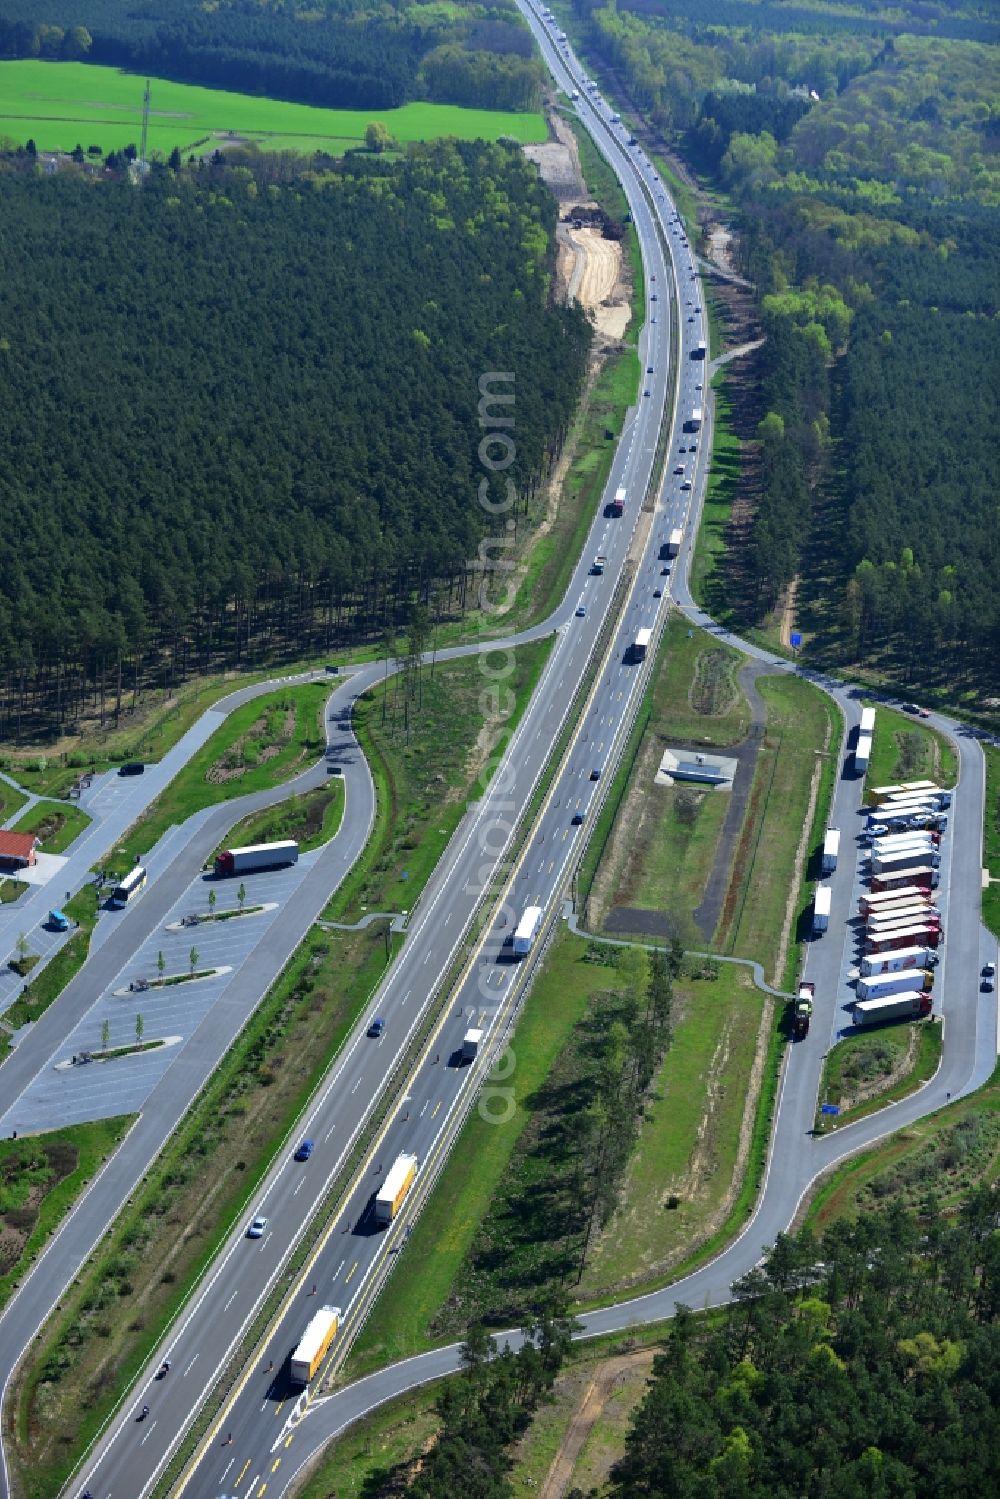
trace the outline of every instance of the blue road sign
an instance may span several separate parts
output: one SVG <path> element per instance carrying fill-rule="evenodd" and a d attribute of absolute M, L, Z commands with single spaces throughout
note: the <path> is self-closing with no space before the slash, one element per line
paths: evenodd
<path fill-rule="evenodd" d="M 840 1106 L 831 1104 L 823 1104 L 820 1111 L 822 1114 L 838 1116 L 840 1112 Z"/>
<path fill-rule="evenodd" d="M 791 632 L 789 637 L 791 646 L 794 650 L 801 646 L 802 640 L 802 636 L 800 632 Z"/>

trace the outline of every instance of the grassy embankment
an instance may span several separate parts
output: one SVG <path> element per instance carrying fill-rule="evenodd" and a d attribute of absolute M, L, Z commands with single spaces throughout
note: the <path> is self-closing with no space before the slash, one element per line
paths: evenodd
<path fill-rule="evenodd" d="M 363 853 L 334 896 L 324 915 L 331 919 L 355 921 L 368 909 L 395 911 L 411 909 L 479 787 L 485 787 L 497 764 L 497 744 L 502 749 L 530 700 L 552 645 L 551 639 L 520 647 L 513 655 L 513 672 L 502 685 L 514 694 L 514 710 L 508 718 L 484 722 L 480 699 L 493 680 L 483 676 L 482 663 L 476 656 L 422 669 L 418 705 L 408 708 L 404 701 L 405 683 L 396 678 L 380 684 L 358 701 L 354 726 L 374 777 L 377 801 L 375 823 Z"/>
<path fill-rule="evenodd" d="M 339 830 L 344 808 L 344 783 L 340 777 L 331 777 L 326 785 L 290 798 L 286 801 L 245 818 L 230 829 L 221 847 L 243 847 L 255 844 L 293 839 L 299 843 L 300 853 L 324 846 Z"/>
<path fill-rule="evenodd" d="M 460 1335 L 476 1317 L 516 1326 L 530 1300 L 565 1282 L 581 1302 L 622 1294 L 630 1287 L 662 1282 L 695 1239 L 713 1231 L 729 1200 L 763 1002 L 742 971 L 728 968 L 714 979 L 683 976 L 675 982 L 674 1036 L 653 1088 L 620 1208 L 597 1241 L 596 1252 L 577 1288 L 573 1273 L 581 1254 L 580 1226 L 565 1211 L 576 1168 L 570 1139 L 593 1057 L 625 993 L 644 982 L 645 960 L 641 953 L 586 942 L 561 930 L 527 999 L 513 1042 L 514 1069 L 501 1083 L 487 1085 L 484 1109 L 470 1117 L 407 1246 L 407 1258 L 424 1267 L 420 1276 L 408 1280 L 406 1297 L 386 1295 L 377 1302 L 346 1367 L 350 1377 Z M 501 1124 L 492 1121 L 505 1110 L 508 1097 L 512 1112 Z M 648 1221 L 643 1231 L 638 1210 L 642 1200 Z"/>
<path fill-rule="evenodd" d="M 953 1211 L 972 1187 L 994 1182 L 1000 1168 L 1000 1067 L 980 1090 L 893 1134 L 869 1150 L 851 1158 L 828 1174 L 811 1197 L 803 1222 L 818 1233 L 839 1219 L 856 1217 L 872 1207 L 895 1202 L 917 1212 L 931 1191 L 943 1210 Z"/>
<path fill-rule="evenodd" d="M 511 137 L 525 144 L 547 138 L 542 114 L 493 111 L 419 102 L 381 111 L 355 111 L 324 108 L 152 78 L 148 149 L 165 158 L 175 148 L 201 155 L 227 143 L 252 142 L 262 148 L 340 154 L 363 144 L 366 127 L 376 117 L 400 143 L 450 136 L 466 139 Z M 76 145 L 98 144 L 105 152 L 138 143 L 142 124 L 143 78 L 115 68 L 86 63 L 22 60 L 0 62 L 0 94 L 3 98 L 3 134 L 21 144 L 32 138 L 40 151 L 72 151 Z"/>
<path fill-rule="evenodd" d="M 917 718 L 886 707 L 880 703 L 863 699 L 866 706 L 875 706 L 876 712 L 871 758 L 866 777 L 866 787 L 890 785 L 908 781 L 931 780 L 946 788 L 956 785 L 958 769 L 956 753 L 943 735 Z"/>
<path fill-rule="evenodd" d="M 14 819 L 20 808 L 24 806 L 27 799 L 23 792 L 10 785 L 7 781 L 0 779 L 0 826 Z M 9 769 L 7 773 L 14 774 Z"/>
<path fill-rule="evenodd" d="M 684 742 L 715 748 L 727 747 L 744 739 L 750 723 L 749 707 L 735 679 L 744 658 L 698 629 L 690 633 L 685 621 L 675 613 L 668 622 L 647 701 L 648 715 L 642 714 L 585 855 L 579 883 L 580 894 L 588 898 L 587 924 L 602 923 L 610 903 L 668 912 L 678 936 L 691 948 L 706 945 L 692 917 L 703 896 L 728 805 L 726 794 L 680 786 L 658 788 L 653 780 L 666 742 Z M 617 836 L 620 826 L 628 829 L 628 838 Z"/>
<path fill-rule="evenodd" d="M 930 1022 L 914 1025 L 896 1025 L 848 1036 L 834 1045 L 827 1054 L 818 1092 L 818 1104 L 837 1104 L 842 1112 L 835 1116 L 821 1115 L 817 1105 L 816 1128 L 825 1132 L 839 1128 L 909 1095 L 932 1077 L 939 1066 L 942 1047 L 942 1030 L 939 1024 Z"/>
<path fill-rule="evenodd" d="M 90 938 L 96 919 L 97 902 L 94 886 L 87 886 L 61 908 L 79 926 L 51 959 L 23 989 L 18 999 L 2 1013 L 4 1021 L 15 1028 L 38 1019 L 77 973 L 86 959 Z"/>
<path fill-rule="evenodd" d="M 131 1116 L 55 1131 L 41 1138 L 0 1141 L 0 1224 L 3 1230 L 3 1255 L 0 1261 L 0 1308 L 6 1303 L 56 1227 L 130 1127 Z"/>
<path fill-rule="evenodd" d="M 33 832 L 39 837 L 41 852 L 60 855 L 90 825 L 91 819 L 79 806 L 68 802 L 41 801 L 35 804 L 15 825 L 14 830 L 18 832 Z"/>
<path fill-rule="evenodd" d="M 986 797 L 984 817 L 984 864 L 990 874 L 990 882 L 983 892 L 983 920 L 996 936 L 1000 937 L 1000 749 L 989 746 L 984 749 L 986 764 Z"/>
<path fill-rule="evenodd" d="M 727 379 L 724 368 L 712 382 L 715 400 L 712 455 L 701 521 L 691 566 L 690 583 L 692 598 L 721 623 L 729 623 L 731 616 L 730 586 L 723 567 L 727 551 L 726 538 L 740 477 L 740 445 L 730 425 L 731 402 L 728 392 Z"/>

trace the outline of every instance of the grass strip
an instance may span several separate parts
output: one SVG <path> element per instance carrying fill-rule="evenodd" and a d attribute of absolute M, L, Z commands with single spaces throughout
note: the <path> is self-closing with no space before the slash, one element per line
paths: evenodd
<path fill-rule="evenodd" d="M 954 787 L 957 781 L 958 767 L 956 753 L 943 735 L 916 718 L 887 707 L 880 702 L 863 699 L 864 705 L 876 708 L 872 750 L 866 777 L 866 787 L 890 785 L 905 781 L 929 779 L 946 788 Z"/>
<path fill-rule="evenodd" d="M 50 1237 L 127 1132 L 137 1116 L 127 1115 L 54 1131 L 42 1137 L 0 1141 L 0 1219 L 5 1231 L 5 1264 L 0 1279 L 0 1308 L 6 1304 Z"/>
<path fill-rule="evenodd" d="M 82 809 L 73 803 L 43 800 L 35 804 L 15 824 L 14 830 L 21 833 L 32 832 L 39 837 L 42 851 L 48 854 L 60 854 L 90 825 L 91 819 Z"/>
<path fill-rule="evenodd" d="M 91 934 L 96 921 L 97 902 L 94 887 L 85 887 L 63 907 L 65 914 L 78 923 L 78 928 L 25 987 L 17 1000 L 2 1013 L 4 1021 L 16 1029 L 38 1019 L 82 968 L 88 954 Z"/>
<path fill-rule="evenodd" d="M 912 1064 L 905 1074 L 858 1105 L 845 1109 L 837 1116 L 822 1115 L 817 1107 L 815 1130 L 817 1134 L 831 1133 L 912 1094 L 933 1077 L 940 1065 L 943 1041 L 943 1026 L 933 1021 L 918 1023 L 916 1053 Z M 876 1036 L 906 1036 L 910 1027 L 898 1027 L 890 1031 L 870 1032 L 856 1037 L 850 1036 L 837 1043 L 828 1054 L 819 1091 L 820 1100 L 836 1103 L 843 1092 L 842 1072 L 845 1061 L 865 1043 L 870 1045 Z"/>
<path fill-rule="evenodd" d="M 344 785 L 341 777 L 332 777 L 326 785 L 290 798 L 274 807 L 264 809 L 244 819 L 229 830 L 221 848 L 244 847 L 256 844 L 293 839 L 299 843 L 299 851 L 303 853 L 325 845 L 339 830 L 344 808 Z"/>
<path fill-rule="evenodd" d="M 990 881 L 983 890 L 982 913 L 984 922 L 996 936 L 1000 939 L 1000 749 L 993 746 L 984 746 L 986 781 L 986 791 L 984 811 L 984 862 L 990 876 Z"/>

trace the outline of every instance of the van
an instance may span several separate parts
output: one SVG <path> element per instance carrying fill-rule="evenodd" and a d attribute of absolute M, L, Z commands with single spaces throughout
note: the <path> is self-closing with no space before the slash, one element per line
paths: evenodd
<path fill-rule="evenodd" d="M 124 764 L 119 769 L 117 774 L 121 777 L 135 776 L 144 774 L 145 767 L 143 763 L 139 762 L 129 762 Z"/>

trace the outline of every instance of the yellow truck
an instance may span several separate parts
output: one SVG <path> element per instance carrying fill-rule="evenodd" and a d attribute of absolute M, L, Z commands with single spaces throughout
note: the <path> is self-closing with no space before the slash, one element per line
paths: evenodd
<path fill-rule="evenodd" d="M 299 1343 L 291 1355 L 290 1366 L 290 1377 L 292 1382 L 303 1386 L 308 1384 L 315 1374 L 329 1349 L 338 1329 L 341 1312 L 339 1307 L 324 1306 L 313 1315 Z"/>
<path fill-rule="evenodd" d="M 374 1213 L 376 1225 L 383 1226 L 390 1224 L 397 1214 L 416 1176 L 418 1161 L 414 1154 L 400 1153 L 387 1175 L 379 1192 L 376 1196 Z"/>

